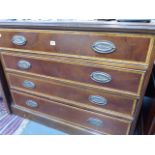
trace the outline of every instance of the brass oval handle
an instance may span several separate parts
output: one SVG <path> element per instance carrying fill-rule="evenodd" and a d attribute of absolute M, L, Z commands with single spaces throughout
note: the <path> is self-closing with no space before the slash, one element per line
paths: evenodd
<path fill-rule="evenodd" d="M 106 98 L 102 97 L 103 96 L 94 95 L 90 95 L 89 98 L 88 98 L 91 103 L 99 105 L 103 105 L 102 106 L 107 104 L 108 103 Z"/>
<path fill-rule="evenodd" d="M 100 83 L 107 83 L 111 81 L 112 79 L 112 77 L 108 74 L 104 72 L 96 71 L 92 73 L 91 74 L 90 76 L 93 81 Z"/>
<path fill-rule="evenodd" d="M 26 44 L 27 40 L 24 36 L 20 35 L 15 35 L 11 38 L 13 39 L 11 40 L 13 44 L 17 45 L 22 46 Z"/>
<path fill-rule="evenodd" d="M 34 89 L 35 87 L 36 86 L 34 82 L 28 80 L 24 80 L 22 84 L 24 86 L 22 87 Z"/>
<path fill-rule="evenodd" d="M 92 117 L 87 120 L 89 124 L 99 127 L 103 125 L 103 121 L 97 118 L 94 118 Z"/>
<path fill-rule="evenodd" d="M 32 108 L 34 108 L 38 107 L 38 103 L 32 100 L 27 100 L 26 103 L 26 105 Z"/>
<path fill-rule="evenodd" d="M 29 69 L 31 68 L 31 63 L 25 60 L 20 60 L 19 62 L 18 60 L 17 66 L 21 69 L 26 69 L 24 70 Z"/>
<path fill-rule="evenodd" d="M 116 48 L 115 44 L 110 41 L 104 40 L 100 41 L 97 41 L 92 44 L 92 46 L 91 46 L 94 51 L 98 53 L 105 54 L 111 53 L 115 51 L 116 49 Z"/>

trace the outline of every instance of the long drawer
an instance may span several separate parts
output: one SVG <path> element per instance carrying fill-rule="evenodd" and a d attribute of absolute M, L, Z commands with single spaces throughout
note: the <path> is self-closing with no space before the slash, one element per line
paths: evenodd
<path fill-rule="evenodd" d="M 75 82 L 80 82 L 80 84 L 88 84 L 92 86 L 96 86 L 102 89 L 108 88 L 122 91 L 126 91 L 130 93 L 138 94 L 139 95 L 143 78 L 144 72 L 140 71 L 136 71 L 127 69 L 123 69 L 105 66 L 103 67 L 87 66 L 78 64 L 74 64 L 63 62 L 58 62 L 50 59 L 46 59 L 43 57 L 38 57 L 36 56 L 34 57 L 26 55 L 18 55 L 2 53 L 2 56 L 5 68 L 17 71 L 21 71 L 27 73 L 31 73 L 49 77 L 53 78 L 57 78 L 61 80 L 67 80 Z M 73 61 L 75 60 L 71 60 L 69 61 Z"/>
<path fill-rule="evenodd" d="M 34 97 L 34 96 L 21 93 L 14 91 L 12 91 L 13 96 L 15 104 L 19 105 L 20 106 L 25 107 L 29 109 L 53 116 L 67 121 L 75 124 L 78 126 L 82 126 L 86 128 L 94 130 L 95 132 L 107 134 L 128 134 L 129 129 L 130 125 L 130 122 L 123 120 L 114 118 L 88 111 L 62 104 L 57 102 L 51 101 L 46 100 L 39 97 Z"/>
<path fill-rule="evenodd" d="M 82 32 L 60 31 L 46 31 L 24 30 L 5 30 L 0 31 L 1 36 L 0 41 L 0 46 L 3 48 L 20 49 L 36 51 L 41 51 L 45 53 L 63 54 L 71 56 L 71 55 L 76 56 L 83 56 L 89 58 L 103 58 L 116 60 L 131 61 L 142 62 L 146 62 L 148 54 L 151 37 L 146 35 L 145 36 L 141 35 L 131 34 L 103 33 L 99 32 Z"/>
<path fill-rule="evenodd" d="M 80 88 L 74 87 L 70 85 L 66 85 L 58 83 L 44 79 L 39 79 L 11 74 L 7 74 L 8 80 L 11 88 L 21 91 L 22 91 L 34 94 L 38 94 L 41 96 L 45 97 L 68 104 L 88 109 L 102 113 L 106 113 L 127 118 L 132 119 L 132 115 L 134 114 L 135 104 L 136 106 L 136 100 L 131 99 L 116 95 L 109 94 L 101 91 L 91 90 L 93 89 L 78 87 Z"/>

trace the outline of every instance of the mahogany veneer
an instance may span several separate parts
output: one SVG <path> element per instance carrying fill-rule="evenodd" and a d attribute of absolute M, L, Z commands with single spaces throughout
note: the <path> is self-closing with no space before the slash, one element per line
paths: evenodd
<path fill-rule="evenodd" d="M 85 56 L 101 58 L 106 58 L 131 61 L 145 62 L 146 60 L 150 42 L 150 37 L 144 37 L 128 35 L 115 34 L 111 34 L 91 32 L 78 32 L 72 31 L 74 32 L 64 31 L 52 31 L 50 32 L 46 31 L 38 32 L 32 31 L 26 30 L 28 31 L 23 32 L 23 30 L 12 30 L 10 31 L 0 31 L 1 34 L 3 38 L 0 42 L 0 46 L 3 47 L 17 49 L 24 49 L 36 51 L 42 51 L 51 53 L 62 54 L 74 55 L 81 56 Z M 116 52 L 114 52 L 110 54 L 106 54 L 102 55 L 97 53 L 92 50 L 91 45 L 98 40 L 107 40 L 113 42 L 116 46 Z M 27 41 L 26 45 L 22 46 L 18 46 L 13 44 L 11 40 L 14 35 L 21 35 L 26 37 Z M 50 43 L 51 40 L 53 40 L 56 42 L 56 46 L 51 46 Z"/>
<path fill-rule="evenodd" d="M 40 80 L 28 77 L 14 75 L 12 74 L 8 74 L 8 80 L 12 89 L 16 89 L 17 90 L 31 92 L 32 94 L 37 93 L 48 98 L 50 98 L 57 101 L 76 106 L 80 106 L 91 110 L 94 111 L 103 112 L 101 111 L 106 112 L 104 109 L 112 111 L 117 113 L 114 115 L 118 115 L 117 112 L 121 113 L 125 115 L 131 116 L 134 114 L 134 110 L 136 102 L 136 100 L 131 99 L 123 97 L 123 96 L 114 95 L 98 90 L 95 91 L 91 89 L 81 88 L 74 87 L 69 85 L 65 85 L 57 83 L 50 81 L 48 81 L 45 79 Z M 89 96 L 91 95 L 98 95 L 102 96 L 106 98 L 108 103 L 105 105 L 100 105 L 94 104 L 89 101 Z M 31 89 L 32 88 L 25 88 L 23 85 L 24 80 L 27 80 L 32 82 L 35 84 L 35 88 Z"/>
<path fill-rule="evenodd" d="M 37 56 L 35 56 L 35 58 L 28 57 L 27 55 L 19 55 L 21 56 L 6 53 L 2 54 L 2 56 L 6 69 L 10 70 L 21 71 L 25 72 L 30 73 L 51 77 L 80 82 L 85 84 L 89 84 L 96 85 L 99 87 L 103 88 L 105 87 L 119 90 L 132 92 L 136 94 L 139 94 L 138 90 L 143 76 L 144 72 L 130 70 L 110 67 L 104 66 L 100 67 L 84 66 L 81 64 L 73 64 L 65 62 L 57 62 L 49 59 L 49 60 L 41 58 L 37 58 Z M 96 71 L 104 72 L 108 74 L 112 77 L 112 80 L 108 83 L 99 83 L 92 80 L 90 76 L 90 75 Z M 26 70 L 20 69 L 17 65 L 17 63 L 21 60 L 25 60 L 31 63 L 31 68 L 30 68 Z"/>
<path fill-rule="evenodd" d="M 97 114 L 89 111 L 83 110 L 73 107 L 69 106 L 54 102 L 55 101 L 49 101 L 28 95 L 23 95 L 19 93 L 13 92 L 13 97 L 17 105 L 25 107 L 29 109 L 34 110 L 51 115 L 58 118 L 69 121 L 75 123 L 79 124 L 78 125 L 86 127 L 96 131 L 97 132 L 105 134 L 126 134 L 128 131 L 128 127 L 130 124 L 130 122 L 122 120 L 118 120 L 102 115 Z M 30 99 L 37 102 L 38 103 L 38 107 L 34 108 L 27 107 L 25 103 L 29 98 L 30 101 Z M 100 119 L 103 123 L 103 124 L 96 126 L 97 125 L 92 125 L 89 123 L 89 119 L 91 118 Z"/>

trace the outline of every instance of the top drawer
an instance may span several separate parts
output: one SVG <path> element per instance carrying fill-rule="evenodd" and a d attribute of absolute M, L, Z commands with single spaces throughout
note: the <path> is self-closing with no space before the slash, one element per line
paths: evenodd
<path fill-rule="evenodd" d="M 29 30 L 0 30 L 1 37 L 0 40 L 0 48 L 7 48 L 20 49 L 31 50 L 34 52 L 38 52 L 40 51 L 52 54 L 64 54 L 72 56 L 83 56 L 83 58 L 102 58 L 118 60 L 133 61 L 142 62 L 146 62 L 148 52 L 151 38 L 151 36 L 128 34 L 104 33 L 98 32 L 81 32 L 67 31 L 63 31 Z"/>

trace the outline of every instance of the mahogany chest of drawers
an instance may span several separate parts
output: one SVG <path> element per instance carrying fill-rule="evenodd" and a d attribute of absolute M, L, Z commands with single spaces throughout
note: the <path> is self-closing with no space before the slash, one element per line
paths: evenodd
<path fill-rule="evenodd" d="M 133 134 L 136 122 L 152 68 L 154 53 L 154 35 L 142 33 L 140 34 L 132 33 L 128 33 L 96 31 L 85 31 L 76 29 L 70 30 L 63 30 L 58 28 L 57 30 L 39 28 L 41 29 L 22 28 L 19 27 L 15 28 L 0 28 L 0 49 L 1 61 L 8 86 L 8 94 L 11 94 L 11 100 L 9 104 L 11 111 L 14 113 L 62 130 L 71 134 Z"/>

